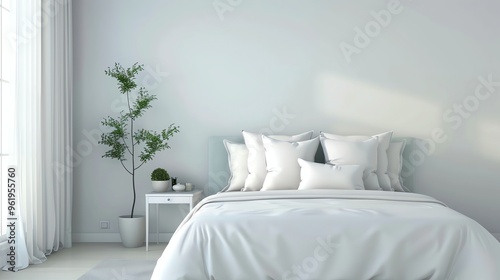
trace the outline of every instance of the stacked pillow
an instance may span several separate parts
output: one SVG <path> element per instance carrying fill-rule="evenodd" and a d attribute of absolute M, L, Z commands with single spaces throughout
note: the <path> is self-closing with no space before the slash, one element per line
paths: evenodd
<path fill-rule="evenodd" d="M 361 190 L 365 189 L 362 178 L 364 169 L 359 165 L 335 165 L 310 162 L 301 159 L 297 159 L 301 168 L 300 173 L 301 181 L 298 190 L 313 189 L 350 189 Z"/>
<path fill-rule="evenodd" d="M 319 145 L 319 139 L 318 137 L 308 140 L 293 142 L 281 141 L 270 138 L 271 137 L 262 136 L 265 149 L 266 169 L 267 173 L 261 190 L 277 190 L 298 189 L 301 181 L 300 173 L 301 169 L 298 160 L 313 161 Z"/>
<path fill-rule="evenodd" d="M 248 152 L 248 176 L 245 181 L 243 189 L 245 191 L 259 191 L 263 186 L 267 173 L 266 154 L 263 139 L 264 136 L 260 134 L 252 133 L 246 131 L 242 131 L 243 136 Z M 309 131 L 304 133 L 290 136 L 282 135 L 272 135 L 267 137 L 280 141 L 287 142 L 297 142 L 311 139 L 314 131 Z"/>
<path fill-rule="evenodd" d="M 405 192 L 407 190 L 403 184 L 401 174 L 403 163 L 403 153 L 406 143 L 405 139 L 401 141 L 391 142 L 389 146 L 387 154 L 388 154 L 388 174 L 391 184 L 392 189 L 396 191 Z"/>
<path fill-rule="evenodd" d="M 364 179 L 366 189 L 393 191 L 387 171 L 388 165 L 388 158 L 387 151 L 389 147 L 393 132 L 392 131 L 372 136 L 344 136 L 321 132 L 320 135 L 325 153 L 325 158 L 329 164 L 347 164 L 360 161 L 360 164 L 365 165 L 369 164 L 365 170 Z M 358 158 L 354 158 L 356 153 L 366 157 L 370 156 L 367 160 L 371 162 L 366 162 L 362 161 Z M 376 142 L 375 147 L 366 145 L 366 143 L 373 142 Z M 347 141 L 342 146 L 340 141 Z M 342 150 L 343 146 L 347 146 L 346 150 Z M 347 152 L 353 150 L 355 151 Z"/>
<path fill-rule="evenodd" d="M 313 130 L 297 135 L 264 135 L 242 131 L 244 143 L 235 143 L 227 140 L 223 141 L 228 153 L 228 160 L 231 173 L 228 184 L 222 191 L 246 191 L 332 188 L 333 189 L 359 189 L 394 191 L 405 191 L 400 175 L 402 167 L 402 153 L 405 145 L 404 141 L 391 143 L 392 131 L 372 136 L 345 136 L 321 132 L 319 137 L 312 138 Z M 318 148 L 320 142 L 325 156 L 326 164 L 315 163 L 314 158 Z"/>
<path fill-rule="evenodd" d="M 377 176 L 377 154 L 378 140 L 377 138 L 373 138 L 363 141 L 349 141 L 329 139 L 321 136 L 321 143 L 324 151 L 326 163 L 334 165 L 360 165 L 363 169 L 363 175 L 362 177 L 365 189 L 372 190 L 381 190 Z"/>
<path fill-rule="evenodd" d="M 240 191 L 244 187 L 245 181 L 248 175 L 248 149 L 244 143 L 237 143 L 224 139 L 223 143 L 226 149 L 228 156 L 228 161 L 230 172 L 230 176 L 228 181 L 228 185 L 221 191 Z"/>
<path fill-rule="evenodd" d="M 249 191 L 257 191 L 261 189 L 267 174 L 264 144 L 262 139 L 263 135 L 246 131 L 241 131 L 246 143 L 235 143 L 228 140 L 223 140 L 228 156 L 228 161 L 231 174 L 228 181 L 228 185 L 221 191 L 238 191 L 242 190 Z M 294 142 L 311 139 L 314 132 L 309 131 L 296 135 L 269 135 L 268 137 L 276 140 Z"/>

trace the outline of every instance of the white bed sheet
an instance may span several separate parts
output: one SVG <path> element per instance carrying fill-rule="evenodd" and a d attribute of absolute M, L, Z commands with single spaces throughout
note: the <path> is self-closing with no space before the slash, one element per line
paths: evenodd
<path fill-rule="evenodd" d="M 301 191 L 235 192 L 218 194 L 206 198 L 192 210 L 178 228 L 156 265 L 151 279 L 215 279 L 219 280 L 258 279 L 357 279 L 468 279 L 500 279 L 500 243 L 485 229 L 475 221 L 449 208 L 433 198 L 418 194 L 374 191 L 330 190 L 309 190 Z"/>

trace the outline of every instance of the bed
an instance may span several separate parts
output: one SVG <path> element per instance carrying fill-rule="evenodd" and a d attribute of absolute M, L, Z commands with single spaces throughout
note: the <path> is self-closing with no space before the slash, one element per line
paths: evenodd
<path fill-rule="evenodd" d="M 403 177 L 407 192 L 349 189 L 312 189 L 265 191 L 241 191 L 221 192 L 231 175 L 223 139 L 239 142 L 244 140 L 240 137 L 212 137 L 209 142 L 209 183 L 204 191 L 207 196 L 186 217 L 176 231 L 156 265 L 152 279 L 337 279 L 500 279 L 500 243 L 485 229 L 475 221 L 449 208 L 441 202 L 431 197 L 410 192 L 416 180 L 411 174 Z M 414 139 L 399 139 L 406 143 L 401 156 L 403 160 L 411 155 L 415 148 Z M 313 161 L 326 162 L 320 144 Z"/>

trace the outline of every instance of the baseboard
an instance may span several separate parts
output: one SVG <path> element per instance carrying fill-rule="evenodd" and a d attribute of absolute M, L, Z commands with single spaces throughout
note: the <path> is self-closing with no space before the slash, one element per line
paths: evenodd
<path fill-rule="evenodd" d="M 73 233 L 72 236 L 73 242 L 82 243 L 117 243 L 121 242 L 120 233 Z M 159 233 L 159 242 L 166 243 L 164 242 L 169 242 L 173 234 L 174 233 Z M 157 242 L 157 237 L 156 233 L 149 233 L 149 242 Z"/>
<path fill-rule="evenodd" d="M 72 236 L 72 241 L 75 242 L 101 242 L 105 243 L 110 242 L 120 242 L 120 237 L 119 233 L 73 233 Z"/>

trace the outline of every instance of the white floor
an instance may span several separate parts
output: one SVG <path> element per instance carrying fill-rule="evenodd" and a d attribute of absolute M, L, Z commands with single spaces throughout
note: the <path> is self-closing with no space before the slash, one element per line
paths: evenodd
<path fill-rule="evenodd" d="M 166 246 L 166 242 L 158 245 L 155 243 L 150 243 L 148 252 L 145 251 L 145 246 L 137 248 L 125 248 L 119 243 L 75 243 L 72 248 L 68 248 L 54 253 L 48 257 L 47 261 L 41 264 L 35 265 L 31 265 L 26 269 L 15 272 L 10 272 L 0 271 L 0 279 L 9 279 L 16 280 L 20 279 L 27 280 L 37 279 L 44 280 L 60 279 L 68 280 L 77 279 L 103 260 L 108 259 L 139 259 L 143 260 L 148 259 L 154 260 L 158 259 Z"/>

